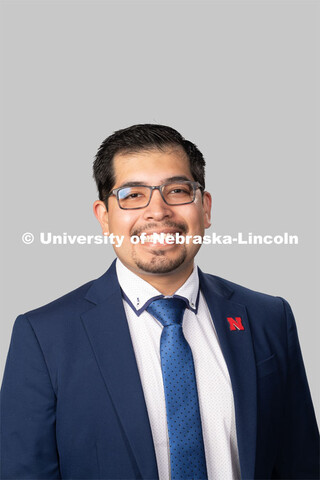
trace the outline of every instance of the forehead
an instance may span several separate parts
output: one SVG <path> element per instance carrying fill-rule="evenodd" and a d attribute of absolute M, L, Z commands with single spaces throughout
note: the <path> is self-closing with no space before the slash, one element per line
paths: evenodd
<path fill-rule="evenodd" d="M 163 149 L 146 149 L 134 152 L 126 152 L 115 155 L 113 162 L 116 186 L 122 183 L 132 181 L 138 181 L 142 183 L 151 184 L 158 182 L 171 177 L 182 175 L 188 177 L 191 181 L 193 178 L 190 169 L 190 164 L 188 156 L 180 146 L 169 146 Z"/>

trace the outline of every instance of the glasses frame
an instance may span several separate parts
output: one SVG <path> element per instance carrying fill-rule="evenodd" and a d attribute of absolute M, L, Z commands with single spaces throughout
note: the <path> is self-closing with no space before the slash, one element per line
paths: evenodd
<path fill-rule="evenodd" d="M 198 182 L 189 180 L 176 181 L 178 182 L 169 181 L 157 186 L 143 185 L 145 184 L 137 185 L 132 186 L 145 187 L 150 190 L 150 194 L 148 202 L 146 205 L 138 207 L 122 207 L 120 204 L 119 195 L 119 191 L 125 188 L 130 188 L 130 186 L 127 187 L 125 186 L 114 189 L 109 196 L 116 196 L 118 204 L 120 209 L 127 210 L 135 210 L 145 208 L 149 205 L 151 200 L 153 191 L 158 190 L 163 200 L 167 205 L 172 206 L 178 206 L 183 205 L 190 204 L 194 202 L 197 188 L 204 191 L 204 187 Z M 172 183 L 191 184 L 193 189 L 193 197 L 190 201 L 182 203 L 172 204 L 167 202 L 164 197 L 163 190 L 167 185 L 174 184 Z"/>

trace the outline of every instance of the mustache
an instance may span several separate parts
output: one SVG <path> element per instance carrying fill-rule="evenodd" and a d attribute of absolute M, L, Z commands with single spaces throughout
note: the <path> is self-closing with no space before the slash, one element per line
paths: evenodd
<path fill-rule="evenodd" d="M 169 221 L 165 223 L 160 225 L 156 223 L 150 223 L 146 224 L 142 227 L 140 227 L 136 228 L 131 231 L 130 236 L 134 236 L 134 235 L 138 236 L 142 233 L 147 231 L 148 230 L 156 229 L 158 230 L 162 228 L 164 229 L 167 228 L 173 228 L 180 231 L 181 233 L 185 234 L 189 231 L 186 224 Z"/>

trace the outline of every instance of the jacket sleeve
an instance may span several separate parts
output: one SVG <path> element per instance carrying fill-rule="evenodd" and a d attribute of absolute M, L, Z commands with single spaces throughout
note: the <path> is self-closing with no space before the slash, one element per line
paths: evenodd
<path fill-rule="evenodd" d="M 60 479 L 59 466 L 55 432 L 56 398 L 49 375 L 44 356 L 34 331 L 26 315 L 21 315 L 16 320 L 13 330 L 3 381 L 1 393 L 1 427 L 2 431 L 1 440 L 1 479 L 30 479 L 35 480 Z"/>
<path fill-rule="evenodd" d="M 273 478 L 284 479 L 319 479 L 319 434 L 303 361 L 298 338 L 297 330 L 293 314 L 288 302 L 282 299 L 283 303 L 287 326 L 287 363 L 288 367 L 285 403 L 282 430 L 282 437 L 280 443 L 281 447 L 273 474 Z"/>

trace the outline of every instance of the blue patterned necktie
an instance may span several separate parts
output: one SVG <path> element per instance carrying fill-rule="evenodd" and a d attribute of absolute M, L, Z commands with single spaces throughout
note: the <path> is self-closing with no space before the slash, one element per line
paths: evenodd
<path fill-rule="evenodd" d="M 186 305 L 185 301 L 179 298 L 161 298 L 151 302 L 146 310 L 164 325 L 160 342 L 160 353 L 166 405 L 170 452 L 171 480 L 191 480 L 207 479 L 207 473 L 197 390 L 192 353 L 190 347 L 183 334 L 182 327 L 182 322 Z"/>

